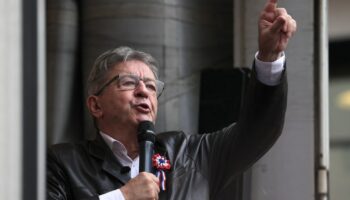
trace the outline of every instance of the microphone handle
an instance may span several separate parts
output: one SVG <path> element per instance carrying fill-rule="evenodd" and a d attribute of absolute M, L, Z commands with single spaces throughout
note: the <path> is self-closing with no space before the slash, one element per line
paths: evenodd
<path fill-rule="evenodd" d="M 139 171 L 142 172 L 146 172 L 153 173 L 152 158 L 153 153 L 154 155 L 154 146 L 153 142 L 146 140 L 139 143 L 140 147 L 139 145 L 140 152 L 139 159 L 140 157 L 139 164 Z"/>

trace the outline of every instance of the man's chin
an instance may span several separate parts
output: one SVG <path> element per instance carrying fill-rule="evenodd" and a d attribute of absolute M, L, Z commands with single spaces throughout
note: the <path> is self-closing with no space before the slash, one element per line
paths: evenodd
<path fill-rule="evenodd" d="M 137 118 L 137 122 L 139 123 L 143 121 L 150 121 L 154 123 L 154 120 L 149 116 L 141 116 Z"/>

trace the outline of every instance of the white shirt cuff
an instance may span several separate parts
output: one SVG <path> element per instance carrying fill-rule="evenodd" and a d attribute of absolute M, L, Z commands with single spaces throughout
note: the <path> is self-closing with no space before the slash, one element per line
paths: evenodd
<path fill-rule="evenodd" d="M 263 83 L 270 86 L 278 85 L 280 83 L 280 79 L 282 75 L 282 73 L 284 69 L 285 56 L 284 52 L 282 52 L 282 56 L 278 59 L 276 61 L 270 62 L 264 62 L 260 60 L 257 58 L 258 52 L 255 55 L 255 62 L 257 77 L 258 80 Z"/>
<path fill-rule="evenodd" d="M 117 189 L 99 196 L 99 200 L 125 200 L 125 199 L 121 191 L 119 190 L 121 189 Z"/>

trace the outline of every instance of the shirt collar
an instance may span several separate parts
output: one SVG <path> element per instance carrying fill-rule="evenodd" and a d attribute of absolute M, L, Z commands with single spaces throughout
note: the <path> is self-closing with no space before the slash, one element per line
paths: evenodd
<path fill-rule="evenodd" d="M 114 154 L 119 153 L 123 153 L 121 154 L 127 155 L 127 151 L 124 145 L 119 141 L 113 138 L 105 133 L 104 134 L 101 130 L 100 133 L 100 134 L 108 146 L 112 151 Z"/>

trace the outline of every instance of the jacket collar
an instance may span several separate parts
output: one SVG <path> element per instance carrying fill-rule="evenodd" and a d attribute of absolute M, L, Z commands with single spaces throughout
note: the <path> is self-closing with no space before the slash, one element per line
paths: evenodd
<path fill-rule="evenodd" d="M 130 180 L 130 171 L 129 173 L 123 172 L 123 167 L 115 157 L 112 152 L 103 139 L 100 134 L 97 134 L 96 139 L 91 142 L 89 146 L 89 153 L 93 156 L 103 161 L 102 168 L 103 170 L 118 179 L 123 183 L 125 184 L 126 182 Z"/>

